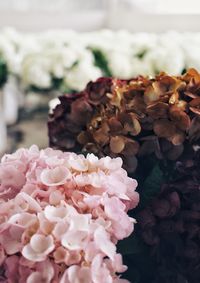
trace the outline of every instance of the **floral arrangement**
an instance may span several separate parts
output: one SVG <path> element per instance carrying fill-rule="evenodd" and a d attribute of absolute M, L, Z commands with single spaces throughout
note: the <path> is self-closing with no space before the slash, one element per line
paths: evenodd
<path fill-rule="evenodd" d="M 186 69 L 190 67 L 200 68 L 199 51 L 200 41 L 200 37 L 199 33 L 186 33 L 170 32 L 161 34 L 141 33 L 133 33 L 123 30 L 119 31 L 103 30 L 93 32 L 81 33 L 69 30 L 52 30 L 36 34 L 32 33 L 23 33 L 9 28 L 1 30 L 0 37 L 0 56 L 7 66 L 7 73 L 16 76 L 20 81 L 20 85 L 27 91 L 45 91 L 54 90 L 63 92 L 70 90 L 81 91 L 90 80 L 94 80 L 101 76 L 112 76 L 125 79 L 128 79 L 138 75 L 155 75 L 161 71 L 176 74 L 180 74 Z"/>
<path fill-rule="evenodd" d="M 0 282 L 24 283 L 45 282 L 77 283 L 128 282 L 117 274 L 124 272 L 127 268 L 123 263 L 121 254 L 116 252 L 116 245 L 118 241 L 123 239 L 132 233 L 135 220 L 127 215 L 127 211 L 137 206 L 139 198 L 138 194 L 135 190 L 137 186 L 136 180 L 129 178 L 125 170 L 121 168 L 123 161 L 119 158 L 113 159 L 106 157 L 99 159 L 94 154 L 89 154 L 85 157 L 74 153 L 66 153 L 48 148 L 40 151 L 35 145 L 28 149 L 19 149 L 13 154 L 3 156 L 0 166 Z"/>
<path fill-rule="evenodd" d="M 200 99 L 199 95 L 200 83 L 200 75 L 195 69 L 191 69 L 181 76 L 170 76 L 165 73 L 161 73 L 154 78 L 140 76 L 134 79 L 126 80 L 107 78 L 101 78 L 94 82 L 90 82 L 84 90 L 74 95 L 67 95 L 60 97 L 60 103 L 49 117 L 49 138 L 51 147 L 80 152 L 92 152 L 99 156 L 121 157 L 123 161 L 123 167 L 128 171 L 129 175 L 137 179 L 139 184 L 138 188 L 141 198 L 139 207 L 129 214 L 136 218 L 138 222 L 134 235 L 129 238 L 128 242 L 121 246 L 122 251 L 126 256 L 128 266 L 132 266 L 130 277 L 132 281 L 143 283 L 147 282 L 158 283 L 162 282 L 171 283 L 187 282 L 196 283 L 200 282 L 200 259 L 199 255 L 200 245 L 199 237 L 200 229 L 200 193 L 199 189 L 200 181 L 199 176 L 200 120 Z"/>

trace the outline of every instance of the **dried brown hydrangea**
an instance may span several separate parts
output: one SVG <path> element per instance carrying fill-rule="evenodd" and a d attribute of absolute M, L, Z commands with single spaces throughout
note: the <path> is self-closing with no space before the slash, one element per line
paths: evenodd
<path fill-rule="evenodd" d="M 61 104 L 57 106 L 50 118 L 48 122 L 50 143 L 51 146 L 65 150 L 78 150 L 92 152 L 100 156 L 109 155 L 113 157 L 118 156 L 122 156 L 124 163 L 124 167 L 130 172 L 134 172 L 137 166 L 138 158 L 154 153 L 158 159 L 176 160 L 183 153 L 184 147 L 184 141 L 196 142 L 200 136 L 200 74 L 192 68 L 185 75 L 176 77 L 162 73 L 153 79 L 147 78 L 141 76 L 135 79 L 129 80 L 119 80 L 108 78 L 101 78 L 94 82 L 90 82 L 84 91 L 74 95 L 66 95 L 60 98 Z"/>

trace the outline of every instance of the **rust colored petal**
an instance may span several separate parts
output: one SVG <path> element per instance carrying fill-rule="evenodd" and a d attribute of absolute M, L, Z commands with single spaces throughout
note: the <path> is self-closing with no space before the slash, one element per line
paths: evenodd
<path fill-rule="evenodd" d="M 188 68 L 186 75 L 185 73 L 184 79 L 188 82 L 192 79 L 193 79 L 195 84 L 196 84 L 200 83 L 200 75 L 197 70 L 193 69 L 195 68 L 190 68 L 189 70 Z"/>
<path fill-rule="evenodd" d="M 174 120 L 175 125 L 180 129 L 184 131 L 188 129 L 189 129 L 190 125 L 190 119 L 188 115 L 183 111 L 180 109 L 176 107 L 171 107 L 170 110 L 170 117 L 173 122 Z"/>
<path fill-rule="evenodd" d="M 189 104 L 190 107 L 189 108 L 192 112 L 198 115 L 200 115 L 200 97 L 196 97 L 198 98 L 194 98 Z"/>
<path fill-rule="evenodd" d="M 193 107 L 188 108 L 195 114 L 200 115 L 200 109 L 198 109 Z"/>
<path fill-rule="evenodd" d="M 184 142 L 185 138 L 186 137 L 184 132 L 177 130 L 177 132 L 171 137 L 168 139 L 175 145 L 180 145 Z"/>
<path fill-rule="evenodd" d="M 176 104 L 176 107 L 183 111 L 187 111 L 186 110 L 188 106 L 187 102 L 183 100 L 179 100 Z"/>
<path fill-rule="evenodd" d="M 78 134 L 77 140 L 79 143 L 84 145 L 88 143 L 89 141 L 89 136 L 87 132 L 85 131 L 81 131 L 83 132 L 80 132 L 79 136 Z"/>
<path fill-rule="evenodd" d="M 138 94 L 136 95 L 135 95 L 132 99 L 127 105 L 127 109 L 130 110 L 131 110 L 138 114 L 144 114 L 146 111 L 146 103 L 145 105 L 143 97 L 139 94 Z"/>
<path fill-rule="evenodd" d="M 126 132 L 130 133 L 130 135 L 135 136 L 136 136 L 141 132 L 141 128 L 140 124 L 138 120 L 135 116 L 136 115 L 129 114 L 127 119 L 124 124 L 124 128 Z"/>
<path fill-rule="evenodd" d="M 185 93 L 185 95 L 193 99 L 197 98 L 199 96 L 196 94 L 192 93 L 188 91 L 183 92 Z"/>
<path fill-rule="evenodd" d="M 120 152 L 124 155 L 136 155 L 138 153 L 139 149 L 139 144 L 138 142 L 131 139 L 125 139 L 125 146 L 122 152 Z"/>
<path fill-rule="evenodd" d="M 178 103 L 179 98 L 179 94 L 176 90 L 176 92 L 174 92 L 171 96 L 169 100 L 169 104 L 174 104 Z"/>
<path fill-rule="evenodd" d="M 191 107 L 195 107 L 199 108 L 200 106 L 200 97 L 198 97 L 194 98 L 192 101 L 191 100 L 189 104 Z"/>
<path fill-rule="evenodd" d="M 200 117 L 198 116 L 196 116 L 196 117 L 192 119 L 191 125 L 188 133 L 189 139 L 192 143 L 192 141 L 196 141 L 200 139 Z"/>
<path fill-rule="evenodd" d="M 169 107 L 167 103 L 159 102 L 152 104 L 148 106 L 147 107 L 147 114 L 151 117 L 155 119 L 162 118 L 167 118 L 168 116 L 168 111 Z"/>
<path fill-rule="evenodd" d="M 116 137 L 111 137 L 110 144 L 110 148 L 113 153 L 121 153 L 123 150 L 125 146 L 124 138 L 120 136 L 114 136 Z"/>
<path fill-rule="evenodd" d="M 159 92 L 156 92 L 153 87 L 152 85 L 151 85 L 147 87 L 144 93 L 144 100 L 147 105 L 158 100 L 160 96 Z"/>
<path fill-rule="evenodd" d="M 119 120 L 115 117 L 111 117 L 108 121 L 109 129 L 110 127 L 110 132 L 118 132 L 118 133 L 122 131 L 123 129 L 123 127 Z"/>
<path fill-rule="evenodd" d="M 175 133 L 176 132 L 176 128 L 174 124 L 170 121 L 166 119 L 159 119 L 161 120 L 157 120 L 154 122 L 153 129 L 155 133 L 158 137 L 168 138 L 172 137 Z"/>
<path fill-rule="evenodd" d="M 109 137 L 101 127 L 100 129 L 99 129 L 94 132 L 93 133 L 93 137 L 96 142 L 100 145 L 103 146 L 109 142 Z"/>

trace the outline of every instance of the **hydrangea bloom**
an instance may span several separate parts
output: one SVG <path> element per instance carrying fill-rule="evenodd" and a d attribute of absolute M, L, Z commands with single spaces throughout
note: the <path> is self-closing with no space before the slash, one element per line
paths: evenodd
<path fill-rule="evenodd" d="M 86 157 L 72 153 L 66 153 L 48 148 L 40 151 L 35 145 L 28 149 L 20 149 L 16 153 L 4 156 L 0 165 L 0 282 L 17 283 L 53 282 L 70 283 L 110 283 L 129 282 L 116 275 L 127 270 L 123 264 L 121 255 L 116 252 L 116 245 L 117 241 L 126 237 L 132 233 L 135 220 L 127 216 L 127 211 L 137 205 L 139 198 L 138 194 L 135 190 L 137 183 L 134 179 L 129 178 L 125 170 L 121 168 L 122 162 L 120 158 L 112 159 L 108 157 L 99 159 L 91 153 Z"/>

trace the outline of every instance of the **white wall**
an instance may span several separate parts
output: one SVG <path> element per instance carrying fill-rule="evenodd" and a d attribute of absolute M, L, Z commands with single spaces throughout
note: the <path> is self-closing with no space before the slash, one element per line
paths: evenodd
<path fill-rule="evenodd" d="M 72 28 L 81 31 L 86 31 L 98 29 L 105 27 L 105 22 L 107 2 L 106 0 L 0 0 L 0 27 L 11 26 L 16 28 L 20 30 L 29 31 L 39 31 L 47 29 L 58 28 Z"/>
<path fill-rule="evenodd" d="M 106 28 L 118 29 L 125 28 L 132 31 L 161 32 L 168 30 L 189 31 L 200 31 L 200 0 L 0 0 L 0 27 L 11 26 L 24 31 L 39 31 L 48 29 L 67 28 L 71 28 L 80 31 L 89 31 L 97 29 Z"/>

